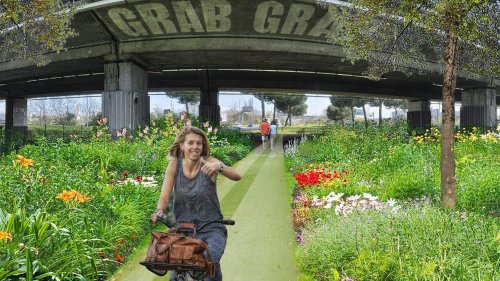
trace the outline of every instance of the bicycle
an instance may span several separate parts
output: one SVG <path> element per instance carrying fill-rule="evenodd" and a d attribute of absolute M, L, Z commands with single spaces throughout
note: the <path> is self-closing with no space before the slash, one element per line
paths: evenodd
<path fill-rule="evenodd" d="M 166 275 L 168 269 L 175 271 L 177 275 L 177 281 L 200 281 L 204 280 L 208 277 L 209 273 L 206 268 L 201 268 L 197 266 L 182 264 L 156 263 L 153 264 L 149 262 L 140 262 L 140 264 L 145 266 L 151 271 L 158 275 L 162 276 Z M 220 223 L 226 225 L 234 225 L 236 221 L 232 220 L 226 220 L 216 220 L 205 223 L 197 227 L 195 231 L 198 232 L 206 226 L 211 223 Z M 194 234 L 192 230 L 180 228 L 178 232 L 186 236 L 191 236 Z M 158 220 L 164 224 L 169 228 L 169 223 L 167 222 L 166 217 L 162 217 L 158 216 Z M 153 265 L 154 270 L 149 269 Z M 207 258 L 210 257 L 206 254 Z"/>

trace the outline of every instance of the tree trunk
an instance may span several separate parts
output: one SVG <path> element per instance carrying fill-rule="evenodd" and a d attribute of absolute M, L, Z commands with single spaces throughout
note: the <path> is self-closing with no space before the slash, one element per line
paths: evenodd
<path fill-rule="evenodd" d="M 262 114 L 261 118 L 262 116 L 261 120 L 263 120 L 265 117 L 265 107 L 264 96 L 261 96 L 261 108 L 262 112 L 261 116 Z"/>
<path fill-rule="evenodd" d="M 189 109 L 187 101 L 185 104 L 186 110 L 186 114 L 189 114 Z"/>
<path fill-rule="evenodd" d="M 382 122 L 382 111 L 383 101 L 381 101 L 379 107 L 379 121 L 378 123 L 380 129 Z"/>
<path fill-rule="evenodd" d="M 455 121 L 454 102 L 454 96 L 456 84 L 457 69 L 456 64 L 457 39 L 454 28 L 456 23 L 449 11 L 446 18 L 448 23 L 447 40 L 444 63 L 444 69 L 442 95 L 442 125 L 441 148 L 441 158 L 440 162 L 441 174 L 442 204 L 444 208 L 454 208 L 456 203 L 455 181 L 456 183 L 455 172 L 456 166 L 454 156 L 454 125 Z"/>
<path fill-rule="evenodd" d="M 368 128 L 368 123 L 366 111 L 364 103 L 362 107 L 363 111 L 365 126 L 365 128 Z"/>
<path fill-rule="evenodd" d="M 355 123 L 354 114 L 354 107 L 351 107 L 351 118 L 353 128 L 354 126 L 354 121 Z"/>
<path fill-rule="evenodd" d="M 273 121 L 276 120 L 276 107 L 274 99 L 273 102 Z"/>
<path fill-rule="evenodd" d="M 292 117 L 291 119 L 292 115 L 292 108 L 293 107 L 289 106 L 288 111 L 288 115 L 287 119 L 289 120 L 289 124 L 291 127 L 292 123 L 292 119 L 291 121 Z"/>

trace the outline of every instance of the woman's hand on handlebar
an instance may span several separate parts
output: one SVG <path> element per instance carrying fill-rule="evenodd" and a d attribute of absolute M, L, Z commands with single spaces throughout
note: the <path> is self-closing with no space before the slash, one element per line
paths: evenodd
<path fill-rule="evenodd" d="M 166 215 L 163 211 L 159 210 L 150 215 L 150 220 L 153 224 L 155 223 L 159 220 L 163 219 L 167 216 Z"/>
<path fill-rule="evenodd" d="M 158 213 L 156 212 L 150 215 L 150 220 L 153 224 L 157 222 Z"/>

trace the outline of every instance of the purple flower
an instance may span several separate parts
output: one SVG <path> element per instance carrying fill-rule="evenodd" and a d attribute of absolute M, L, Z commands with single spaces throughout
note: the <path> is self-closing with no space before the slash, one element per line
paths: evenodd
<path fill-rule="evenodd" d="M 296 235 L 295 238 L 298 243 L 302 245 L 304 244 L 304 231 L 301 231 L 301 233 Z"/>

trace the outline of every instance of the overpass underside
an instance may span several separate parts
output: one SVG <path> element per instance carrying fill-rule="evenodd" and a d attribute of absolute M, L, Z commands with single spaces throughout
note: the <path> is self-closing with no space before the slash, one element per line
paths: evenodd
<path fill-rule="evenodd" d="M 26 128 L 27 99 L 35 97 L 80 94 L 84 92 L 102 92 L 103 114 L 109 118 L 111 131 L 127 128 L 134 129 L 149 122 L 149 108 L 148 91 L 171 89 L 197 89 L 201 92 L 200 117 L 218 122 L 220 114 L 218 95 L 219 89 L 230 89 L 263 91 L 270 90 L 286 93 L 307 92 L 361 96 L 408 99 L 410 103 L 408 118 L 417 129 L 430 126 L 429 100 L 440 100 L 442 77 L 438 66 L 424 73 L 410 76 L 400 73 L 388 73 L 381 80 L 373 81 L 363 75 L 367 65 L 362 62 L 354 64 L 346 61 L 342 49 L 328 42 L 327 35 L 335 32 L 335 26 L 326 9 L 312 0 L 213 0 L 169 1 L 165 0 L 137 1 L 106 0 L 93 2 L 82 7 L 74 20 L 73 26 L 79 35 L 68 42 L 66 51 L 47 55 L 49 64 L 39 67 L 28 61 L 12 61 L 0 63 L 0 96 L 7 99 L 6 128 Z M 497 83 L 489 79 L 470 80 L 459 77 L 456 98 L 462 102 L 464 126 L 496 127 Z"/>

